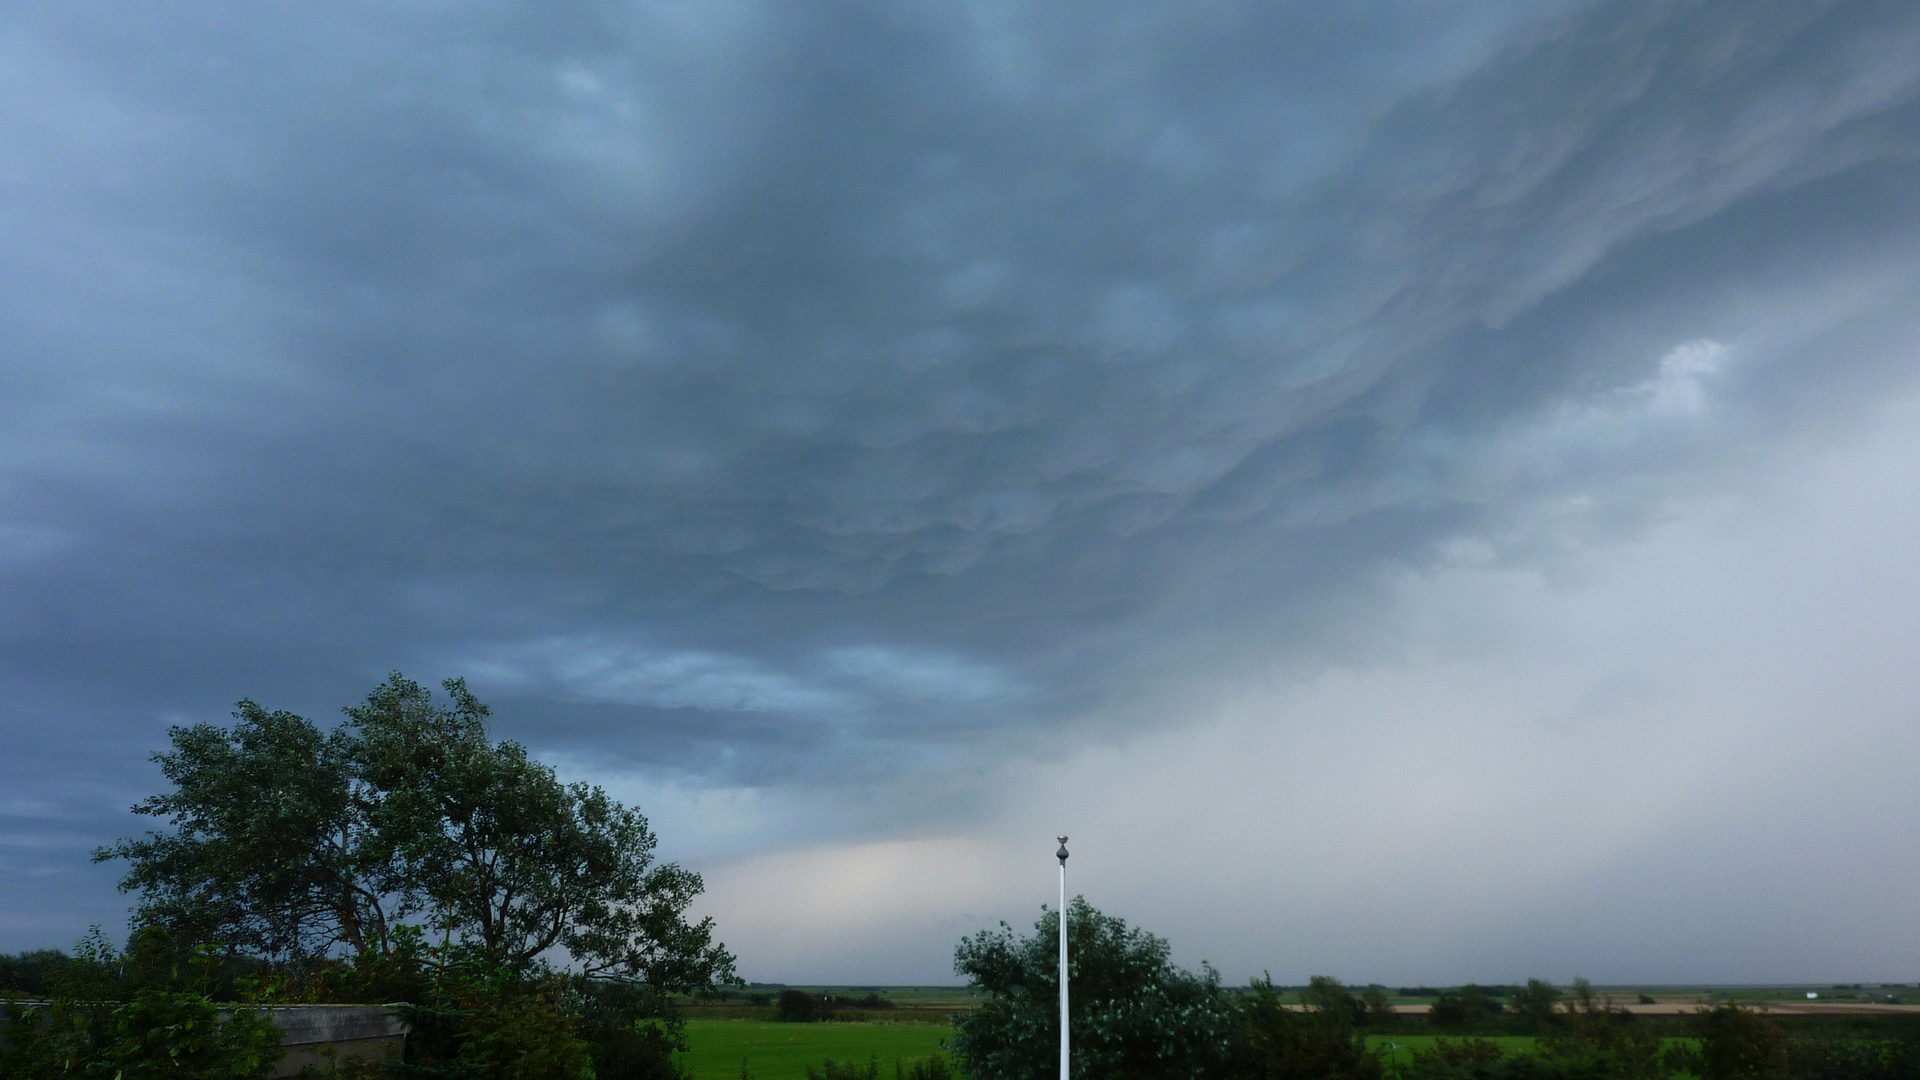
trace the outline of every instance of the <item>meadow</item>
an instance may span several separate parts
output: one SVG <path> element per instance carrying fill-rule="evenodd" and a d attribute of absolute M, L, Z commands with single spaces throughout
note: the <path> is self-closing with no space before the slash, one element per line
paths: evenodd
<path fill-rule="evenodd" d="M 893 1062 L 905 1063 L 943 1053 L 941 1046 L 952 1030 L 944 1024 L 852 1022 L 798 1023 L 745 1019 L 689 1018 L 686 1033 L 691 1048 L 676 1059 L 690 1070 L 693 1080 L 741 1080 L 743 1072 L 753 1080 L 804 1080 L 806 1066 L 818 1067 L 825 1058 L 866 1063 L 870 1058 L 880 1061 L 882 1078 L 891 1077 Z"/>

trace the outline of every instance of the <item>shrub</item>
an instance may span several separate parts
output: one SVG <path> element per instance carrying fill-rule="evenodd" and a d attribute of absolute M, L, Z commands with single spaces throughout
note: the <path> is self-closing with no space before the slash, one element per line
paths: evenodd
<path fill-rule="evenodd" d="M 1695 1028 L 1701 1039 L 1699 1054 L 1701 1080 L 1783 1080 L 1788 1074 L 1789 1052 L 1788 1040 L 1780 1025 L 1769 1017 L 1735 1005 L 1724 1005 L 1696 1013 Z"/>
<path fill-rule="evenodd" d="M 596 983 L 577 988 L 576 1007 L 582 1016 L 578 1029 L 587 1042 L 596 1080 L 683 1080 L 687 1072 L 674 1061 L 674 1053 L 687 1049 L 683 1022 L 674 1014 L 670 1000 L 647 988 L 622 984 Z"/>
<path fill-rule="evenodd" d="M 1367 1007 L 1363 1001 L 1348 991 L 1340 981 L 1330 976 L 1316 975 L 1310 977 L 1309 986 L 1300 993 L 1301 1002 L 1312 1011 L 1326 1015 L 1349 1027 L 1365 1023 Z"/>
<path fill-rule="evenodd" d="M 811 1022 L 823 1019 L 822 1003 L 812 995 L 797 989 L 788 989 L 781 992 L 776 1003 L 777 1019 L 789 1022 Z"/>
<path fill-rule="evenodd" d="M 1380 1058 L 1367 1050 L 1365 1039 L 1354 1030 L 1355 1012 L 1348 1003 L 1333 995 L 1325 984 L 1340 986 L 1334 979 L 1315 980 L 1323 991 L 1307 1012 L 1289 1010 L 1267 977 L 1254 981 L 1248 994 L 1239 1001 L 1240 1035 L 1232 1073 L 1257 1080 L 1378 1080 L 1384 1073 Z"/>
<path fill-rule="evenodd" d="M 0 1036 L 0 1077 L 98 1076 L 126 1080 L 193 1077 L 197 1080 L 254 1080 L 265 1077 L 282 1056 L 281 1033 L 259 1010 L 243 1008 L 224 1009 L 203 994 L 181 990 L 143 989 L 127 1002 L 81 1002 L 65 997 L 43 1005 L 10 1005 L 6 1010 L 7 1024 Z"/>
<path fill-rule="evenodd" d="M 1433 1026 L 1445 1029 L 1457 1029 L 1481 1024 L 1499 1017 L 1505 1012 L 1504 1006 L 1489 993 L 1488 989 L 1474 984 L 1469 984 L 1459 990 L 1441 993 L 1431 1005 L 1428 1016 Z"/>
<path fill-rule="evenodd" d="M 1560 1067 L 1568 1076 L 1585 1075 L 1633 1080 L 1658 1080 L 1672 1071 L 1658 1038 L 1628 1012 L 1614 1009 L 1598 999 L 1586 979 L 1575 980 L 1574 999 L 1560 1016 L 1560 1023 L 1541 1036 L 1539 1057 Z"/>
<path fill-rule="evenodd" d="M 915 1060 L 903 1069 L 899 1061 L 895 1061 L 895 1080 L 955 1080 L 955 1074 L 947 1059 L 943 1055 Z"/>
<path fill-rule="evenodd" d="M 563 1014 L 545 994 L 504 993 L 483 998 L 474 1009 L 457 1061 L 472 1068 L 472 1075 L 490 1080 L 578 1080 L 589 1060 L 586 1044 L 576 1036 L 573 1019 Z"/>

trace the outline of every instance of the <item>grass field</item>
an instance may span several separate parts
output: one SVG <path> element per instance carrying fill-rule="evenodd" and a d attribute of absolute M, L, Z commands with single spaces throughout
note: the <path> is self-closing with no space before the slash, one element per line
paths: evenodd
<path fill-rule="evenodd" d="M 1411 1063 L 1413 1052 L 1430 1050 L 1436 1037 L 1423 1035 L 1377 1035 L 1368 1037 L 1368 1048 L 1377 1051 L 1390 1049 L 1388 1060 L 1394 1063 Z M 1532 1051 L 1536 1041 L 1533 1036 L 1493 1036 L 1486 1038 L 1508 1055 Z M 1449 1039 L 1454 1042 L 1461 1041 L 1457 1038 Z"/>
<path fill-rule="evenodd" d="M 694 1080 L 740 1080 L 743 1060 L 751 1080 L 804 1080 L 806 1067 L 828 1058 L 864 1063 L 871 1058 L 880 1061 L 882 1080 L 890 1079 L 894 1061 L 907 1062 L 942 1053 L 941 1044 L 952 1029 L 941 1025 L 886 1023 L 824 1023 L 802 1024 L 754 1020 L 690 1019 L 686 1028 L 691 1049 L 678 1059 L 690 1069 Z M 1414 1052 L 1430 1049 L 1436 1037 L 1423 1035 L 1369 1036 L 1369 1048 L 1387 1051 L 1390 1063 L 1409 1063 Z M 1509 1055 L 1532 1051 L 1536 1040 L 1529 1036 L 1494 1036 L 1489 1039 Z"/>
<path fill-rule="evenodd" d="M 952 1030 L 945 1025 L 897 1023 L 784 1023 L 775 1021 L 690 1018 L 687 1022 L 687 1037 L 691 1049 L 678 1058 L 691 1072 L 694 1080 L 741 1080 L 743 1059 L 751 1080 L 804 1080 L 806 1065 L 817 1067 L 826 1058 L 864 1063 L 871 1057 L 879 1060 L 883 1079 L 891 1077 L 893 1064 L 936 1055 Z"/>

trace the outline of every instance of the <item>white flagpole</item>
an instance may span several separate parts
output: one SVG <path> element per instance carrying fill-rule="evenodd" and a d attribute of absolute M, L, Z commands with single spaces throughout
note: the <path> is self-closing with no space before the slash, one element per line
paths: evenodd
<path fill-rule="evenodd" d="M 1059 950 L 1060 1008 L 1060 1069 L 1059 1080 L 1069 1080 L 1069 1024 L 1068 991 L 1067 911 L 1065 887 L 1065 869 L 1068 853 L 1065 845 L 1068 838 L 1060 835 L 1057 855 L 1060 865 Z"/>

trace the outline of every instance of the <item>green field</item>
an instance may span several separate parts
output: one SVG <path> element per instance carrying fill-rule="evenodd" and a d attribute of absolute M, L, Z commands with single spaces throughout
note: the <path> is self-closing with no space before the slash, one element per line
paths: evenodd
<path fill-rule="evenodd" d="M 871 1058 L 879 1059 L 883 1079 L 892 1077 L 892 1064 L 937 1055 L 952 1029 L 943 1025 L 900 1023 L 783 1023 L 772 1020 L 688 1019 L 686 1033 L 691 1048 L 677 1059 L 691 1071 L 694 1080 L 741 1080 L 743 1059 L 751 1080 L 804 1080 L 805 1068 L 828 1058 L 864 1063 Z"/>
<path fill-rule="evenodd" d="M 941 1044 L 951 1032 L 950 1027 L 927 1024 L 877 1023 L 787 1023 L 757 1020 L 689 1019 L 686 1030 L 691 1049 L 678 1057 L 690 1070 L 694 1080 L 740 1080 L 743 1060 L 751 1080 L 804 1080 L 805 1068 L 828 1058 L 864 1063 L 871 1058 L 879 1060 L 883 1080 L 891 1077 L 895 1060 L 903 1063 L 941 1053 Z M 1434 1035 L 1380 1035 L 1367 1038 L 1371 1049 L 1387 1051 L 1390 1062 L 1410 1063 L 1412 1052 L 1431 1049 Z M 1532 1051 L 1536 1040 L 1529 1036 L 1495 1036 L 1488 1038 L 1509 1055 Z"/>

